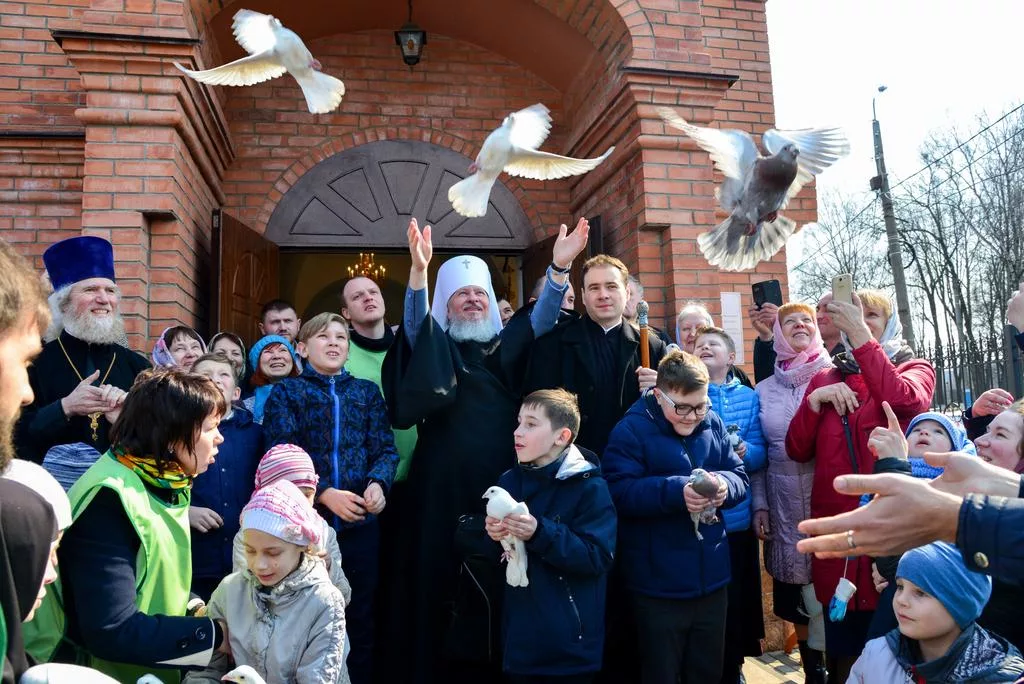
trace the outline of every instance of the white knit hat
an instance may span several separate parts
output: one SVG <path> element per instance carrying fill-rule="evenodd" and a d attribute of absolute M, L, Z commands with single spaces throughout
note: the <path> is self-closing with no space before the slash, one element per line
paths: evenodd
<path fill-rule="evenodd" d="M 310 505 L 308 500 L 290 480 L 281 479 L 255 492 L 250 501 L 243 509 L 240 518 L 242 531 L 249 529 L 260 531 L 292 544 L 303 546 L 318 546 L 321 540 L 322 526 L 319 516 Z"/>
<path fill-rule="evenodd" d="M 57 521 L 58 530 L 62 531 L 68 528 L 72 522 L 72 514 L 69 499 L 63 488 L 52 475 L 36 463 L 19 459 L 13 459 L 3 477 L 17 482 L 32 490 L 51 505 Z"/>

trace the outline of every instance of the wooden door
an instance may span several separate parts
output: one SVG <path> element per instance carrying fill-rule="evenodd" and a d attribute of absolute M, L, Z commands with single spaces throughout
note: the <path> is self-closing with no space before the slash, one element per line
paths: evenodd
<path fill-rule="evenodd" d="M 213 215 L 213 251 L 215 268 L 210 335 L 222 331 L 237 333 L 249 345 L 259 339 L 260 312 L 264 303 L 279 296 L 279 247 L 219 208 Z"/>

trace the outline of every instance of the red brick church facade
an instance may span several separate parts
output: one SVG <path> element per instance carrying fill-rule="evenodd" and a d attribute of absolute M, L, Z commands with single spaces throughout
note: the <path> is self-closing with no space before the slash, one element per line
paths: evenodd
<path fill-rule="evenodd" d="M 645 284 L 653 321 L 665 325 L 681 301 L 704 298 L 714 313 L 721 289 L 742 292 L 749 301 L 749 282 L 775 277 L 786 281 L 785 251 L 751 273 L 725 273 L 709 267 L 696 248 L 696 236 L 717 222 L 708 156 L 663 126 L 655 107 L 673 105 L 690 121 L 761 131 L 775 122 L 764 0 L 415 0 L 414 20 L 429 33 L 421 62 L 412 69 L 403 64 L 392 34 L 407 20 L 407 2 L 392 0 L 338 4 L 327 1 L 231 0 L 2 0 L 0 8 L 0 235 L 36 259 L 51 242 L 83 232 L 107 237 L 114 245 L 132 345 L 146 350 L 162 328 L 176 321 L 211 330 L 210 292 L 219 277 L 211 234 L 215 209 L 261 233 L 274 234 L 275 210 L 306 173 L 322 162 L 375 141 L 416 141 L 472 159 L 486 135 L 508 112 L 539 101 L 550 106 L 555 124 L 545 149 L 575 156 L 595 156 L 615 144 L 612 158 L 587 176 L 546 183 L 502 178 L 532 229 L 528 241 L 540 241 L 574 216 L 601 216 L 603 250 L 622 258 Z M 295 82 L 287 77 L 249 88 L 209 88 L 184 78 L 172 62 L 203 69 L 243 55 L 230 34 L 231 16 L 241 7 L 274 14 L 303 37 L 326 71 L 344 80 L 348 91 L 338 111 L 325 115 L 308 114 Z M 815 218 L 814 188 L 807 188 L 788 212 L 801 223 Z M 317 244 L 331 247 L 331 237 L 319 235 Z"/>

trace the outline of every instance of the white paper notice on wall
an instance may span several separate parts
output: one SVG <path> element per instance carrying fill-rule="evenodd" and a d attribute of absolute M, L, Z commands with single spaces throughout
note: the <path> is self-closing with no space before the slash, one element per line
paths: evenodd
<path fill-rule="evenodd" d="M 743 322 L 742 313 L 741 294 L 737 292 L 721 292 L 721 313 L 722 327 L 732 338 L 736 348 L 735 365 L 741 365 L 745 362 L 744 355 Z"/>

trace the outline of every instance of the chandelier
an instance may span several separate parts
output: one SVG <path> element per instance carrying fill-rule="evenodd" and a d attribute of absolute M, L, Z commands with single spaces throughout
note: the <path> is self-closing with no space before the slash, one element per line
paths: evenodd
<path fill-rule="evenodd" d="M 349 278 L 360 277 L 365 277 L 375 281 L 379 281 L 385 278 L 387 268 L 383 265 L 374 263 L 375 253 L 359 253 L 359 257 L 358 261 L 354 266 L 350 265 L 347 268 Z"/>

